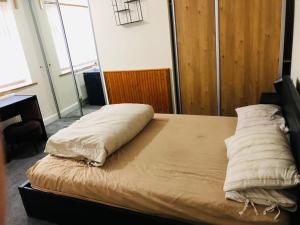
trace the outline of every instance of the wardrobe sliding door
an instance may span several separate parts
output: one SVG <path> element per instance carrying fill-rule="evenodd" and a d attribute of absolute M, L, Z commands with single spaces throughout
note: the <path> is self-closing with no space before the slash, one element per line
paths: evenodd
<path fill-rule="evenodd" d="M 216 58 L 215 35 L 215 27 L 214 0 L 174 0 L 175 7 L 178 51 L 180 80 L 180 89 L 182 109 L 182 114 L 203 114 L 216 115 L 217 113 L 216 75 Z"/>
<path fill-rule="evenodd" d="M 281 27 L 282 0 L 219 0 L 219 14 L 220 36 L 220 60 L 221 82 L 221 111 L 222 115 L 235 115 L 234 108 L 251 104 L 258 104 L 261 92 L 274 92 L 272 82 L 279 78 L 279 61 L 280 49 Z"/>

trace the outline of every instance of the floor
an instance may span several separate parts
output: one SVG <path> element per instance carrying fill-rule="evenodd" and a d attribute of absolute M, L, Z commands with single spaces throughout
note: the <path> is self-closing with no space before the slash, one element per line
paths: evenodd
<path fill-rule="evenodd" d="M 101 108 L 101 106 L 89 105 L 84 105 L 82 109 L 83 113 L 83 115 L 86 115 L 97 110 Z M 81 114 L 79 108 L 75 110 L 65 116 L 66 118 L 79 117 Z"/>
<path fill-rule="evenodd" d="M 18 186 L 23 183 L 26 179 L 26 170 L 38 160 L 44 157 L 45 155 L 43 152 L 45 143 L 41 143 L 39 147 L 39 153 L 36 153 L 35 149 L 31 146 L 26 145 L 21 149 L 25 151 L 23 151 L 18 153 L 16 159 L 13 160 L 6 164 L 6 173 L 7 177 L 6 181 L 7 193 L 6 225 L 53 225 L 55 224 L 27 217 L 26 213 L 21 200 L 18 190 Z M 49 137 L 54 134 L 59 130 L 68 126 L 76 120 L 79 119 L 71 115 L 76 115 L 78 112 L 73 112 L 68 116 L 71 118 L 64 118 L 56 121 L 46 127 L 47 133 Z M 98 109 L 100 107 L 86 107 L 84 110 L 84 114 L 92 112 Z"/>
<path fill-rule="evenodd" d="M 47 132 L 48 136 L 50 136 L 57 132 L 59 130 L 63 128 L 67 127 L 76 120 L 77 120 L 80 115 L 80 113 L 79 109 L 77 109 L 68 114 L 63 118 L 47 126 Z M 100 109 L 100 106 L 85 105 L 83 108 L 83 114 L 86 115 L 99 109 Z"/>

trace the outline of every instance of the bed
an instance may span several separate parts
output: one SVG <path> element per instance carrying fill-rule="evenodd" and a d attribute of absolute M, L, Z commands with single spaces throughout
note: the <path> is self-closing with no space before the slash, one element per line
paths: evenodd
<path fill-rule="evenodd" d="M 196 116 L 157 114 L 154 119 L 136 138 L 110 157 L 107 163 L 102 168 L 90 167 L 84 163 L 73 160 L 57 158 L 53 156 L 48 156 L 41 160 L 27 172 L 29 180 L 19 187 L 27 215 L 63 224 L 92 224 L 95 220 L 105 224 L 133 223 L 150 224 L 226 224 L 234 225 L 251 224 L 290 224 L 290 215 L 286 213 L 281 214 L 279 222 L 274 222 L 272 213 L 267 216 L 256 216 L 253 211 L 249 210 L 242 217 L 237 213 L 244 206 L 239 203 L 226 200 L 222 189 L 226 171 L 227 161 L 224 140 L 235 132 L 236 118 L 230 117 Z M 291 143 L 294 148 L 295 158 L 298 159 L 298 152 L 300 145 L 297 138 L 300 127 L 297 101 L 300 105 L 300 100 L 293 85 L 289 79 L 284 79 L 277 91 L 281 94 L 284 112 L 291 131 Z"/>

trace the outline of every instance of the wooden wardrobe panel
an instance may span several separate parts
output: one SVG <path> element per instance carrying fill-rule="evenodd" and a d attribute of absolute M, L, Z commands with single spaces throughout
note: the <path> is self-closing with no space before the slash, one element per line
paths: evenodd
<path fill-rule="evenodd" d="M 153 69 L 151 70 L 120 71 L 108 71 L 104 72 L 104 74 L 107 90 L 109 100 L 110 104 L 127 103 L 140 103 L 152 105 L 156 113 L 172 113 L 171 89 L 170 82 L 170 69 Z"/>
<path fill-rule="evenodd" d="M 281 28 L 281 20 L 282 0 L 219 0 L 219 7 L 220 33 L 220 53 L 221 87 L 221 109 L 222 115 L 236 115 L 234 109 L 237 107 L 258 103 L 261 93 L 273 91 L 273 83 L 278 77 Z"/>
<path fill-rule="evenodd" d="M 215 29 L 214 1 L 210 0 L 175 0 L 176 27 L 177 31 L 177 41 L 179 61 L 180 83 L 180 90 L 182 106 L 182 110 L 184 114 L 204 114 L 217 115 L 216 80 Z"/>

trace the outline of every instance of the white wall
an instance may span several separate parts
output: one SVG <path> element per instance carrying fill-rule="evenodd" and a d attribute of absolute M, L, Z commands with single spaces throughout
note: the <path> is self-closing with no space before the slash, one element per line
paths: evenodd
<path fill-rule="evenodd" d="M 171 72 L 172 92 L 174 93 L 173 69 L 171 46 L 172 46 L 171 42 L 168 1 L 166 0 L 141 0 L 144 19 L 144 21 L 127 25 L 119 26 L 116 25 L 111 0 L 90 0 L 92 14 L 101 67 L 103 71 L 116 70 L 132 70 L 143 69 L 166 68 L 170 68 Z M 174 94 L 173 95 L 173 106 L 175 105 Z"/>
<path fill-rule="evenodd" d="M 294 81 L 296 82 L 297 80 L 300 82 L 300 39 L 300 1 L 298 0 L 296 1 L 295 2 L 295 8 L 294 27 L 293 48 L 292 57 L 292 62 L 291 75 Z"/>

